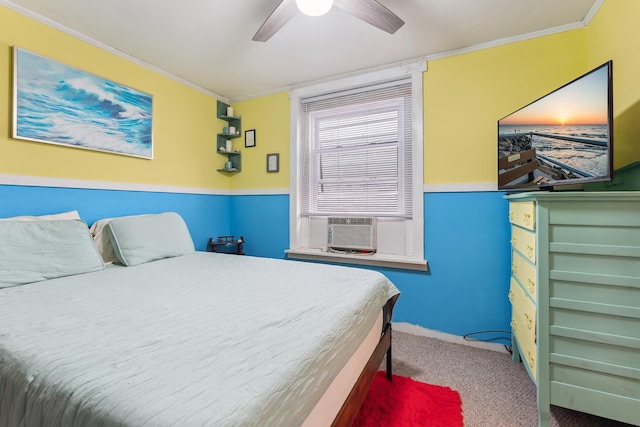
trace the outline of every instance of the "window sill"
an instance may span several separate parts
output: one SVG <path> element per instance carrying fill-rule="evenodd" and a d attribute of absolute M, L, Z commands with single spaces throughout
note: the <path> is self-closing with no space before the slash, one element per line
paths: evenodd
<path fill-rule="evenodd" d="M 428 264 L 427 260 L 418 260 L 403 256 L 395 255 L 376 254 L 370 255 L 342 254 L 324 251 L 320 249 L 289 249 L 284 251 L 289 259 L 296 259 L 316 261 L 334 262 L 348 264 L 368 265 L 382 267 L 422 271 L 428 271 Z"/>

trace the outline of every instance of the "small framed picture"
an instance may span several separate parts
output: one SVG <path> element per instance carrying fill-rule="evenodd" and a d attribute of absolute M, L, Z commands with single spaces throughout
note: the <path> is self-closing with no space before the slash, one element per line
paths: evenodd
<path fill-rule="evenodd" d="M 255 147 L 256 145 L 256 131 L 254 128 L 253 130 L 249 130 L 245 131 L 245 147 Z"/>
<path fill-rule="evenodd" d="M 279 154 L 277 153 L 270 153 L 272 154 L 267 154 L 267 172 L 279 172 Z"/>

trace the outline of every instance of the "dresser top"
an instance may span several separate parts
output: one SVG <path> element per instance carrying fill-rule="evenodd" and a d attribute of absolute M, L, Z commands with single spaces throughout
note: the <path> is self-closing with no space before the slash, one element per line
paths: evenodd
<path fill-rule="evenodd" d="M 538 192 L 533 192 L 517 193 L 505 195 L 505 198 L 511 201 L 595 201 L 599 200 L 612 201 L 640 201 L 640 191 L 610 191 L 596 192 L 574 191 L 555 191 L 549 192 L 542 191 Z"/>

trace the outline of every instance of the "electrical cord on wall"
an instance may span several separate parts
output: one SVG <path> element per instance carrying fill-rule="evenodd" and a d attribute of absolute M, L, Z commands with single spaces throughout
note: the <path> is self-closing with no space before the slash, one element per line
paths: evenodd
<path fill-rule="evenodd" d="M 463 339 L 470 341 L 491 342 L 499 340 L 508 340 L 511 344 L 511 331 L 499 330 L 487 330 L 483 331 L 480 331 L 468 333 L 463 336 Z M 503 336 L 499 336 L 489 339 L 482 339 L 470 338 L 474 335 L 487 334 L 495 334 L 501 334 L 505 333 L 509 335 L 507 337 Z M 511 354 L 513 350 L 512 344 L 506 345 L 508 344 L 503 344 L 506 350 Z"/>

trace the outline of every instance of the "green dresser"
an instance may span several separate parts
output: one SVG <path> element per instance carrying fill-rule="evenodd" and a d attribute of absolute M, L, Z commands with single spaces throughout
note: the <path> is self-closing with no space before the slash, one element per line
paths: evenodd
<path fill-rule="evenodd" d="M 640 191 L 616 191 L 612 192 L 539 192 L 508 195 L 511 227 L 512 269 L 509 297 L 512 303 L 512 319 L 513 359 L 523 362 L 532 379 L 536 383 L 540 426 L 547 426 L 549 422 L 549 405 L 555 405 L 637 425 L 640 421 Z"/>

